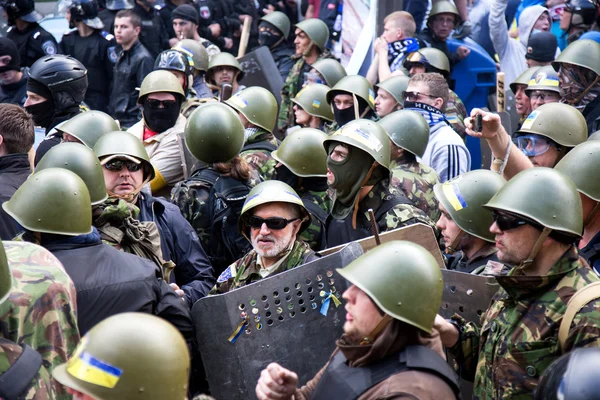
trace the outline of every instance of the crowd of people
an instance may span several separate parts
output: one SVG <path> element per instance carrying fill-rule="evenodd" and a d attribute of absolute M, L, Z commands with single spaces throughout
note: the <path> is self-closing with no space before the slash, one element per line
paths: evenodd
<path fill-rule="evenodd" d="M 394 241 L 378 246 L 337 271 L 346 280 L 344 333 L 327 364 L 306 383 L 284 365 L 270 363 L 256 378 L 257 399 L 460 399 L 460 379 L 471 381 L 474 399 L 597 399 L 600 334 L 600 192 L 600 52 L 600 5 L 594 0 L 459 0 L 409 1 L 383 19 L 381 36 L 372 38 L 373 59 L 365 76 L 348 74 L 332 49 L 341 46 L 341 0 L 278 1 L 167 0 L 160 7 L 151 0 L 70 0 L 65 11 L 71 30 L 58 42 L 40 26 L 34 0 L 7 0 L 1 4 L 11 29 L 0 40 L 0 375 L 0 399 L 207 399 L 212 392 L 199 348 L 192 306 L 207 296 L 221 295 L 319 259 L 324 250 L 416 224 L 431 227 L 448 271 L 495 278 L 500 287 L 477 322 L 456 314 L 447 320 L 439 315 L 444 287 L 439 263 L 427 249 L 408 241 Z M 486 51 L 475 43 L 484 31 L 510 93 L 490 93 L 490 98 L 514 96 L 518 126 L 506 125 L 491 103 L 469 110 L 454 90 L 462 85 L 452 71 L 475 51 Z M 238 55 L 248 33 L 248 49 L 267 46 L 284 84 L 280 94 L 247 83 Z M 481 169 L 465 142 L 469 136 L 489 146 L 493 160 Z M 45 131 L 44 140 L 34 146 L 36 128 Z"/>

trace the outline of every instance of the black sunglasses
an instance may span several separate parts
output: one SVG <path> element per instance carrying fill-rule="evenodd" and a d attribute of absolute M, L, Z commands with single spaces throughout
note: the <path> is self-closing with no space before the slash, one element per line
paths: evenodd
<path fill-rule="evenodd" d="M 502 231 L 508 231 L 514 229 L 529 223 L 526 220 L 516 217 L 509 215 L 500 214 L 496 212 L 493 212 L 493 219 L 496 223 L 498 227 Z"/>
<path fill-rule="evenodd" d="M 255 216 L 250 216 L 248 219 L 248 223 L 251 228 L 259 229 L 262 227 L 263 223 L 266 224 L 267 228 L 271 230 L 279 230 L 283 229 L 290 223 L 296 220 L 301 219 L 299 218 L 287 219 L 278 217 L 274 217 L 265 219 Z"/>
<path fill-rule="evenodd" d="M 404 91 L 403 94 L 403 99 L 406 101 L 414 101 L 416 102 L 418 100 L 419 96 L 425 96 L 434 99 L 438 98 L 435 96 L 423 93 L 417 92 L 408 91 Z"/>
<path fill-rule="evenodd" d="M 124 166 L 131 172 L 135 172 L 140 170 L 143 166 L 142 163 L 138 164 L 132 161 L 118 160 L 111 160 L 104 165 L 105 168 L 110 171 L 121 171 Z"/>
<path fill-rule="evenodd" d="M 146 98 L 145 102 L 150 108 L 157 109 L 162 107 L 163 108 L 169 108 L 173 107 L 177 103 L 176 100 L 161 100 Z"/>

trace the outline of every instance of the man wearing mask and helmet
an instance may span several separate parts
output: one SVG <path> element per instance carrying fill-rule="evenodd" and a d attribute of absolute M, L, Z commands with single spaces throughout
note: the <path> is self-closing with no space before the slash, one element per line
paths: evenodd
<path fill-rule="evenodd" d="M 363 119 L 378 120 L 378 116 L 375 112 L 375 95 L 371 85 L 367 79 L 358 75 L 351 75 L 343 78 L 332 88 L 327 93 L 326 98 L 328 103 L 333 111 L 334 121 L 328 128 L 328 133 L 332 133 L 345 125 L 351 121 L 358 119 Z"/>
<path fill-rule="evenodd" d="M 598 7 L 595 1 L 589 0 L 566 0 L 564 8 L 560 17 L 560 29 L 562 29 L 567 37 L 567 43 L 570 44 L 577 40 L 583 33 L 588 32 L 598 16 Z"/>
<path fill-rule="evenodd" d="M 258 41 L 260 45 L 268 47 L 283 80 L 286 80 L 292 67 L 293 67 L 295 62 L 291 57 L 295 52 L 288 43 L 287 40 L 290 30 L 290 21 L 286 14 L 275 10 L 274 12 L 267 14 L 260 19 L 258 27 Z"/>

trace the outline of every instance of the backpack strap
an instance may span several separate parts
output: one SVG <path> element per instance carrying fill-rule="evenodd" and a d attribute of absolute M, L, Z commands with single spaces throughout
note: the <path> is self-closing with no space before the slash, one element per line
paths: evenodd
<path fill-rule="evenodd" d="M 571 325 L 577 313 L 587 304 L 592 301 L 600 298 L 600 282 L 595 282 L 580 289 L 572 295 L 567 304 L 567 308 L 560 324 L 558 337 L 562 352 L 565 353 L 566 349 L 566 343 Z"/>
<path fill-rule="evenodd" d="M 248 144 L 244 145 L 240 153 L 243 152 L 251 150 L 265 150 L 270 152 L 276 150 L 277 150 L 277 146 L 270 142 L 266 141 L 262 141 L 256 143 Z"/>
<path fill-rule="evenodd" d="M 23 350 L 16 362 L 11 365 L 9 369 L 0 376 L 0 398 L 7 400 L 17 400 L 22 399 L 25 392 L 30 386 L 32 382 L 36 377 L 42 365 L 42 358 L 40 354 L 29 346 L 25 344 L 21 346 Z"/>
<path fill-rule="evenodd" d="M 383 201 L 375 213 L 375 220 L 378 221 L 382 217 L 390 210 L 399 204 L 406 204 L 410 205 L 414 207 L 414 203 L 411 202 L 403 193 L 398 193 L 390 198 L 384 199 Z"/>

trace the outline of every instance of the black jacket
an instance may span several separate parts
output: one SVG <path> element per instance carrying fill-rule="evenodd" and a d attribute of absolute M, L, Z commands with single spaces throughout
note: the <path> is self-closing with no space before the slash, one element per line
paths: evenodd
<path fill-rule="evenodd" d="M 160 198 L 156 198 L 141 192 L 136 203 L 140 210 L 139 220 L 144 221 L 154 221 L 159 229 L 164 261 L 173 261 L 176 265 L 174 270 L 175 282 L 185 293 L 186 300 L 191 307 L 198 300 L 207 295 L 216 282 L 213 269 L 195 231 L 189 223 L 182 215 L 178 207 Z"/>
<path fill-rule="evenodd" d="M 23 73 L 21 80 L 15 83 L 11 84 L 0 84 L 0 103 L 6 103 L 15 104 L 23 107 L 27 97 L 27 87 L 26 83 L 29 76 L 29 68 L 21 68 L 21 72 Z"/>
<path fill-rule="evenodd" d="M 8 29 L 7 38 L 13 40 L 17 46 L 21 60 L 21 67 L 30 67 L 38 59 L 46 55 L 53 55 L 58 53 L 58 46 L 54 37 L 37 23 L 32 23 L 23 31 L 18 31 L 15 26 Z"/>
<path fill-rule="evenodd" d="M 138 4 L 136 4 L 133 10 L 141 19 L 141 30 L 139 40 L 148 51 L 154 60 L 162 51 L 170 48 L 168 34 L 158 10 L 153 7 L 148 11 Z"/>
<path fill-rule="evenodd" d="M 588 129 L 588 136 L 597 131 L 600 130 L 600 94 L 583 109 L 582 114 L 585 118 Z"/>
<path fill-rule="evenodd" d="M 31 173 L 31 170 L 27 154 L 12 154 L 0 157 L 0 239 L 5 240 L 12 240 L 20 231 L 16 222 L 2 209 L 1 204 L 9 200 L 15 192 L 25 181 Z"/>
<path fill-rule="evenodd" d="M 169 38 L 174 38 L 176 34 L 175 33 L 173 28 L 171 16 L 172 12 L 177 6 L 169 0 L 166 0 L 163 7 L 159 10 L 159 14 L 161 17 Z"/>
<path fill-rule="evenodd" d="M 135 89 L 140 87 L 143 80 L 153 69 L 154 60 L 146 48 L 137 40 L 130 49 L 126 51 L 119 48 L 120 52 L 113 73 L 113 83 L 108 109 L 111 116 L 119 121 L 122 128 L 129 128 L 141 119 L 141 110 L 137 104 L 139 91 Z"/>
<path fill-rule="evenodd" d="M 296 61 L 290 57 L 294 54 L 294 50 L 284 41 L 273 49 L 271 53 L 283 80 L 285 82 L 290 72 Z"/>
<path fill-rule="evenodd" d="M 49 126 L 45 128 L 46 130 L 46 135 L 43 141 L 37 147 L 35 154 L 34 166 L 36 166 L 44 155 L 53 147 L 61 143 L 62 141 L 62 132 L 60 131 L 54 130 L 54 127 L 67 120 L 68 120 L 82 112 L 79 106 L 73 106 L 60 111 L 60 113 L 55 116 Z"/>
<path fill-rule="evenodd" d="M 425 28 L 417 37 L 420 43 L 420 47 L 425 47 L 424 46 L 434 48 L 443 52 L 447 57 L 449 61 L 451 72 L 453 68 L 460 60 L 459 56 L 455 53 L 450 52 L 446 41 L 440 40 L 435 37 L 432 32 L 429 28 Z"/>

